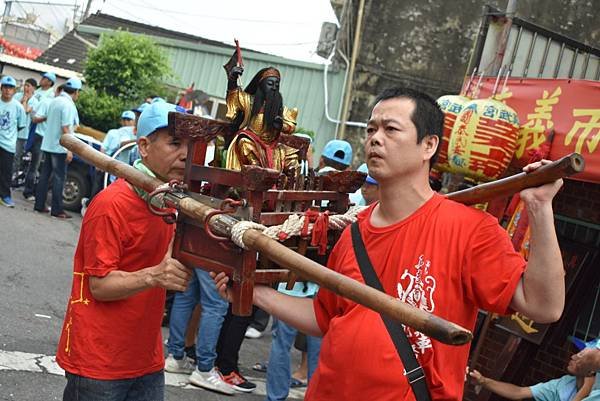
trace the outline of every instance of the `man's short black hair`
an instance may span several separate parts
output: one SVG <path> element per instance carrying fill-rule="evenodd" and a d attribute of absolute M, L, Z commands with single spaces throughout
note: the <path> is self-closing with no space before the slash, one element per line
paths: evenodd
<path fill-rule="evenodd" d="M 436 151 L 430 160 L 430 169 L 435 163 L 441 146 L 443 131 L 444 115 L 435 100 L 425 93 L 410 88 L 400 87 L 393 87 L 384 90 L 375 100 L 374 105 L 382 101 L 395 98 L 404 98 L 412 100 L 416 104 L 411 116 L 411 120 L 415 126 L 417 131 L 417 143 L 421 143 L 426 136 L 433 135 L 438 136 L 438 146 Z"/>
<path fill-rule="evenodd" d="M 38 85 L 36 80 L 33 78 L 30 78 L 26 79 L 25 83 L 29 83 L 31 85 L 35 88 L 37 88 Z"/>
<path fill-rule="evenodd" d="M 65 85 L 62 85 L 62 90 L 68 94 L 72 94 L 79 90 L 77 89 L 75 89 Z"/>

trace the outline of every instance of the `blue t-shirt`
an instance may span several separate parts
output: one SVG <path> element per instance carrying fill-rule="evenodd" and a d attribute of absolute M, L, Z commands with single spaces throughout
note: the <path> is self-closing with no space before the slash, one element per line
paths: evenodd
<path fill-rule="evenodd" d="M 134 127 L 132 126 L 123 126 L 123 127 L 116 129 L 109 130 L 104 139 L 102 146 L 103 149 L 106 154 L 111 156 L 119 149 L 122 142 L 131 140 L 135 140 Z M 126 163 L 130 162 L 129 161 L 129 151 L 125 151 L 118 155 L 117 159 Z"/>
<path fill-rule="evenodd" d="M 51 102 L 54 98 L 47 97 L 41 100 L 43 101 L 38 102 L 32 114 L 36 117 L 47 117 L 48 107 Z M 47 121 L 44 121 L 36 124 L 36 134 L 43 137 L 45 133 L 47 125 Z"/>
<path fill-rule="evenodd" d="M 286 290 L 286 283 L 280 283 L 278 286 L 278 291 L 282 293 L 296 297 L 300 297 L 304 298 L 309 297 L 313 297 L 317 292 L 319 288 L 317 284 L 310 282 L 296 282 L 291 290 Z"/>
<path fill-rule="evenodd" d="M 27 103 L 28 107 L 32 109 L 29 113 L 25 110 L 25 127 L 18 131 L 18 139 L 28 139 L 29 131 L 31 123 L 31 116 L 34 115 L 34 111 L 38 103 L 38 102 L 34 96 L 31 96 Z M 23 97 L 23 92 L 19 92 L 12 98 L 20 103 Z"/>
<path fill-rule="evenodd" d="M 61 95 L 53 99 L 49 104 L 47 112 L 46 128 L 41 146 L 41 150 L 53 153 L 67 153 L 66 149 L 60 145 L 59 141 L 63 133 L 63 127 L 68 126 L 70 132 L 74 132 L 74 127 L 79 124 L 79 119 L 76 107 L 70 95 L 63 92 Z"/>
<path fill-rule="evenodd" d="M 575 376 L 565 375 L 560 378 L 548 381 L 549 382 L 539 383 L 530 387 L 534 401 L 571 401 L 577 392 Z"/>
<path fill-rule="evenodd" d="M 14 153 L 16 149 L 16 144 L 18 132 L 19 129 L 25 127 L 25 112 L 23 106 L 17 101 L 12 99 L 8 102 L 0 101 L 0 147 L 1 147 L 8 152 Z"/>
<path fill-rule="evenodd" d="M 46 98 L 54 98 L 54 97 L 55 92 L 54 87 L 51 87 L 46 90 L 44 90 L 40 87 L 34 91 L 34 95 L 33 96 L 36 100 L 36 101 L 40 102 Z"/>

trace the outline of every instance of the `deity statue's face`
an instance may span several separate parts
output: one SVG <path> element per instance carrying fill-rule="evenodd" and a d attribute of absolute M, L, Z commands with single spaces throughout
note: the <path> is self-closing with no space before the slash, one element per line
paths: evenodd
<path fill-rule="evenodd" d="M 279 86 L 280 80 L 276 77 L 269 77 L 263 80 L 262 80 L 260 84 L 263 91 L 266 93 L 270 91 L 278 92 L 279 90 Z"/>

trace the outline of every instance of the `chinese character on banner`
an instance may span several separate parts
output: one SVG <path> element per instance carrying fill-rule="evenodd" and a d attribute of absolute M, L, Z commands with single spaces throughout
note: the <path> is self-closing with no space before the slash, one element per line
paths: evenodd
<path fill-rule="evenodd" d="M 564 145 L 566 146 L 570 145 L 575 138 L 577 139 L 575 146 L 575 152 L 580 153 L 587 150 L 590 154 L 595 151 L 600 141 L 600 109 L 573 109 L 573 117 L 588 117 L 588 121 L 576 120 L 567 135 L 566 134 Z"/>
<path fill-rule="evenodd" d="M 534 109 L 534 113 L 527 114 L 527 122 L 520 127 L 517 147 L 515 154 L 515 158 L 520 160 L 524 165 L 529 157 L 527 151 L 536 149 L 546 141 L 546 133 L 550 131 L 554 126 L 552 116 L 553 106 L 558 104 L 560 96 L 562 92 L 560 85 L 554 91 L 551 95 L 545 89 L 541 99 L 536 100 L 537 107 Z"/>

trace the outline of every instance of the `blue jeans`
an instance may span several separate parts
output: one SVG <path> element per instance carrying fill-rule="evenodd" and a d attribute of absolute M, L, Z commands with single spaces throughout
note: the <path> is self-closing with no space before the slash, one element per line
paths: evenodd
<path fill-rule="evenodd" d="M 175 359 L 183 359 L 185 344 L 185 333 L 193 310 L 197 303 L 201 303 L 202 311 L 198 329 L 196 344 L 196 353 L 198 370 L 205 372 L 213 368 L 217 356 L 216 348 L 223 321 L 228 309 L 228 303 L 221 298 L 209 273 L 200 269 L 194 269 L 194 275 L 185 292 L 176 292 L 170 315 L 169 327 L 168 352 L 173 355 Z"/>
<path fill-rule="evenodd" d="M 63 401 L 164 401 L 164 374 L 162 370 L 161 371 L 145 375 L 137 378 L 114 380 L 100 380 L 88 378 L 66 372 L 67 384 L 64 390 L 63 397 Z"/>
<path fill-rule="evenodd" d="M 290 351 L 298 331 L 281 320 L 278 320 L 276 331 L 276 335 L 273 339 L 268 363 L 266 384 L 267 394 L 266 401 L 283 401 L 288 397 L 291 380 L 291 362 Z M 308 379 L 309 381 L 317 366 L 321 344 L 321 337 L 307 336 L 307 353 Z"/>
<path fill-rule="evenodd" d="M 40 164 L 42 153 L 40 148 L 43 137 L 34 133 L 30 150 L 31 152 L 31 160 L 26 174 L 25 185 L 23 191 L 23 196 L 28 197 L 33 194 L 34 196 L 35 182 Z"/>
<path fill-rule="evenodd" d="M 55 215 L 63 212 L 63 190 L 66 177 L 66 154 L 47 152 L 43 151 L 45 158 L 40 177 L 36 190 L 34 209 L 40 211 L 44 209 L 46 201 L 50 177 L 53 176 L 52 194 L 51 213 Z"/>

